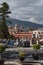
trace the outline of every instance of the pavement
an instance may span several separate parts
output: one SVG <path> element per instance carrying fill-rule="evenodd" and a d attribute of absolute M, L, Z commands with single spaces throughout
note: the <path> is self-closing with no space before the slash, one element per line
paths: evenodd
<path fill-rule="evenodd" d="M 36 51 L 32 48 L 34 47 L 18 47 L 16 48 L 6 48 L 5 52 L 6 51 L 10 51 L 10 52 L 14 51 L 18 52 L 22 50 L 23 51 L 27 53 L 25 54 L 30 53 L 34 53 Z M 43 51 L 43 45 L 38 51 L 38 53 L 41 53 L 42 55 Z"/>
<path fill-rule="evenodd" d="M 27 62 L 26 58 L 22 63 L 20 60 L 16 59 L 12 61 L 10 60 L 8 60 L 4 62 L 4 65 L 42 65 L 43 63 L 43 61 L 39 60 L 34 60 L 34 62 L 31 58 L 31 61 L 29 58 Z"/>
<path fill-rule="evenodd" d="M 36 62 L 38 61 L 34 61 L 32 57 L 31 53 L 34 53 L 34 51 L 32 47 L 27 48 L 23 47 L 25 48 L 21 47 L 16 47 L 18 48 L 6 48 L 5 53 L 4 51 L 3 56 L 5 60 L 4 64 L 7 65 L 20 65 L 22 64 L 21 63 L 18 58 L 18 51 L 22 50 L 26 52 L 27 56 L 26 54 L 26 58 L 24 64 L 21 65 L 30 65 L 34 64 L 32 65 L 40 65 L 40 63 L 30 63 L 32 64 L 29 63 L 26 64 L 25 62 L 28 60 Z M 41 47 L 39 51 L 38 49 L 38 54 L 39 52 L 41 57 L 38 62 L 41 61 L 39 62 L 43 62 L 43 47 Z"/>
<path fill-rule="evenodd" d="M 5 60 L 4 65 L 22 65 L 20 61 L 17 59 L 16 60 L 10 61 L 6 61 Z"/>
<path fill-rule="evenodd" d="M 33 47 L 13 47 L 11 48 L 6 48 L 5 52 L 6 51 L 14 51 L 17 50 L 15 51 L 23 50 L 27 50 L 25 51 L 29 50 L 33 50 Z M 43 47 L 42 45 L 40 49 L 43 49 Z"/>
<path fill-rule="evenodd" d="M 32 62 L 27 63 L 29 62 L 21 62 L 18 60 L 14 60 L 16 61 L 6 61 L 5 60 L 4 65 L 41 65 L 41 63 L 37 62 L 34 63 Z"/>

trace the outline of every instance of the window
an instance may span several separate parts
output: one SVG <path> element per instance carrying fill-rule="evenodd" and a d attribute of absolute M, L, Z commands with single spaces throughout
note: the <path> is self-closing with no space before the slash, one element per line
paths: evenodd
<path fill-rule="evenodd" d="M 35 38 L 35 34 L 33 34 L 33 38 Z"/>

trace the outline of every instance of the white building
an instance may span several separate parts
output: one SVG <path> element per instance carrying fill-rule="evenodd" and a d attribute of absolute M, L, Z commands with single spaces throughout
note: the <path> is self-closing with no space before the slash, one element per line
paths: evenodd
<path fill-rule="evenodd" d="M 33 30 L 33 37 L 37 38 L 38 37 L 39 38 L 43 38 L 43 28 L 39 28 L 41 29 Z M 41 36 L 42 34 L 42 37 Z"/>
<path fill-rule="evenodd" d="M 41 40 L 39 39 L 43 39 L 43 28 L 39 28 L 41 29 L 33 30 L 33 33 L 32 38 L 37 38 L 37 39 L 36 43 L 39 44 L 37 43 Z"/>

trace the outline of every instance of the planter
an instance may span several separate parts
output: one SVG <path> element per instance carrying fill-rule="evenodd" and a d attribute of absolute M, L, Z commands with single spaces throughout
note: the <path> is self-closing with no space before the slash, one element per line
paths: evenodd
<path fill-rule="evenodd" d="M 25 52 L 23 51 L 19 51 L 19 60 L 23 61 L 25 58 Z"/>
<path fill-rule="evenodd" d="M 4 60 L 0 60 L 0 65 L 4 65 Z"/>
<path fill-rule="evenodd" d="M 35 52 L 34 51 L 33 58 L 36 60 L 40 59 L 39 58 L 38 51 L 36 51 L 40 49 L 40 44 L 33 44 L 33 48 Z"/>
<path fill-rule="evenodd" d="M 21 61 L 24 61 L 25 57 L 19 57 L 20 62 Z"/>
<path fill-rule="evenodd" d="M 37 54 L 38 55 L 33 54 L 33 56 L 34 60 L 38 60 L 39 59 L 39 55 Z"/>

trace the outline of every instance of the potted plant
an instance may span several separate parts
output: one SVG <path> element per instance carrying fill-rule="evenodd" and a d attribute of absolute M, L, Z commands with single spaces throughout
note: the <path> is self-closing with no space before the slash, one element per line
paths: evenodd
<path fill-rule="evenodd" d="M 39 59 L 39 54 L 38 56 L 37 50 L 41 49 L 40 48 L 40 44 L 33 44 L 33 49 L 35 50 L 35 54 L 34 52 L 33 56 L 35 60 Z"/>
<path fill-rule="evenodd" d="M 4 52 L 6 47 L 2 44 L 0 42 L 0 65 L 4 65 L 4 59 L 2 57 L 2 52 Z"/>
<path fill-rule="evenodd" d="M 19 51 L 19 58 L 22 62 L 25 58 L 25 52 L 23 51 Z"/>

